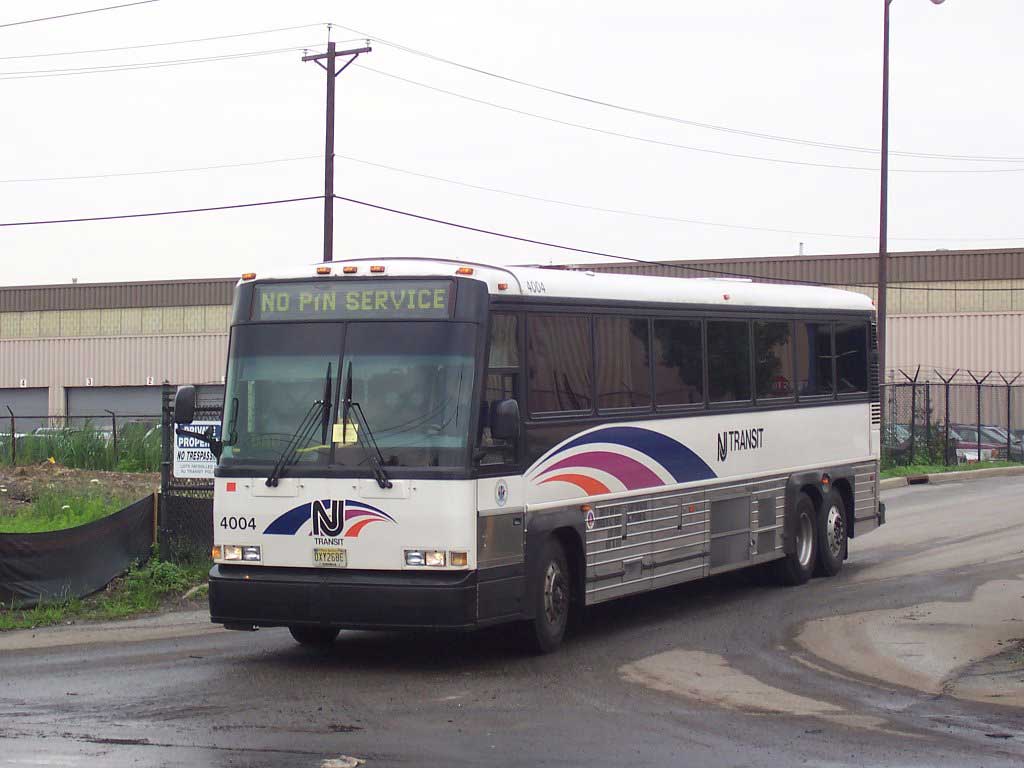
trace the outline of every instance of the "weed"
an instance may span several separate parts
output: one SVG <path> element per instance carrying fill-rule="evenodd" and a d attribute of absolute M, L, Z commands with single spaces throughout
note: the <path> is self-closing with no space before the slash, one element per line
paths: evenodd
<path fill-rule="evenodd" d="M 98 490 L 72 494 L 49 490 L 41 491 L 33 502 L 12 515 L 0 516 L 0 533 L 31 533 L 60 530 L 79 526 L 100 519 L 116 512 L 136 500 Z"/>

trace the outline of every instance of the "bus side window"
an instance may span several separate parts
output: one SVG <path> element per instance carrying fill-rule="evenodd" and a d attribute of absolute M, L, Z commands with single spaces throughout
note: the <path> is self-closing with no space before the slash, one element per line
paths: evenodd
<path fill-rule="evenodd" d="M 478 450 L 476 455 L 478 464 L 482 466 L 514 463 L 516 459 L 516 447 L 513 441 L 496 439 L 491 435 L 490 416 L 494 404 L 502 400 L 520 398 L 519 381 L 519 367 L 520 361 L 518 337 L 518 319 L 516 315 L 496 313 L 492 316 L 488 355 L 488 370 L 485 377 L 483 397 L 481 401 L 477 440 Z"/>

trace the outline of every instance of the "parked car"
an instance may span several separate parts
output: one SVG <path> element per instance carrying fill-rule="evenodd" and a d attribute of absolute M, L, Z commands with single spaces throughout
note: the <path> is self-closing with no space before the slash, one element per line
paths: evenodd
<path fill-rule="evenodd" d="M 980 444 L 982 461 L 989 460 L 1005 460 L 1007 456 L 1005 437 L 1001 443 L 998 436 L 988 431 L 983 427 L 980 434 L 976 425 L 958 424 L 951 424 L 950 429 L 950 438 L 956 440 L 956 446 L 958 457 L 963 453 L 966 462 L 978 462 L 978 449 Z"/>

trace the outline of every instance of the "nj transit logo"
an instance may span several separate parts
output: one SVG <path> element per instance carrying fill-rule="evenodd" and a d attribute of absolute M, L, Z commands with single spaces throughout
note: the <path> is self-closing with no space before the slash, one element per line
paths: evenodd
<path fill-rule="evenodd" d="M 263 534 L 272 535 L 294 535 L 308 522 L 312 521 L 311 536 L 356 538 L 367 525 L 376 522 L 388 522 L 396 524 L 395 519 L 383 511 L 370 505 L 352 500 L 323 499 L 308 502 L 293 508 L 279 516 L 268 525 Z"/>

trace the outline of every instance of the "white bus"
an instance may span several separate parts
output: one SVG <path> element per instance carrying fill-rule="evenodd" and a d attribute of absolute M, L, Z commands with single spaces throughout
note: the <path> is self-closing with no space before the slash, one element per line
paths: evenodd
<path fill-rule="evenodd" d="M 287 277 L 242 276 L 233 307 L 221 440 L 207 434 L 215 453 L 214 544 L 209 596 L 212 620 L 231 629 L 286 626 L 300 644 L 330 644 L 341 629 L 466 628 L 521 621 L 533 646 L 549 652 L 561 643 L 570 613 L 585 606 L 744 567 L 763 566 L 788 585 L 839 572 L 847 555 L 847 541 L 885 522 L 878 496 L 879 414 L 872 303 L 860 294 L 818 287 L 758 284 L 742 280 L 660 278 L 538 268 L 506 268 L 445 260 L 389 259 L 336 262 Z M 183 386 L 176 397 L 177 422 L 191 422 L 195 390 Z"/>

